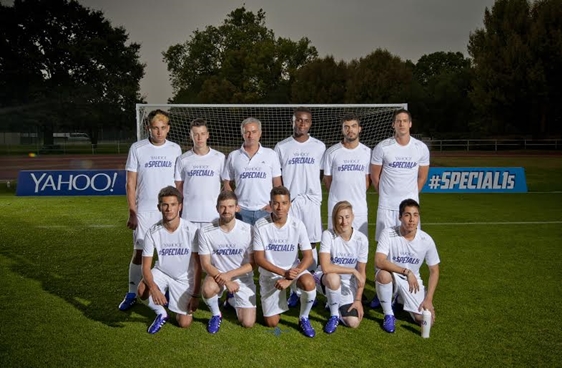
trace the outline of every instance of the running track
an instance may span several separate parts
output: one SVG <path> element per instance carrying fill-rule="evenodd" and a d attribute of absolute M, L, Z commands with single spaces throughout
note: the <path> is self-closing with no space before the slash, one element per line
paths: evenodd
<path fill-rule="evenodd" d="M 87 154 L 83 155 L 49 155 L 30 157 L 26 155 L 18 156 L 0 156 L 0 181 L 16 181 L 20 170 L 70 170 L 93 169 L 124 169 L 127 156 L 126 154 L 102 155 L 94 155 Z M 492 156 L 496 157 L 503 156 L 555 156 L 562 157 L 559 151 L 549 152 L 518 151 L 497 153 L 491 152 L 435 152 L 431 152 L 432 157 L 455 156 Z"/>

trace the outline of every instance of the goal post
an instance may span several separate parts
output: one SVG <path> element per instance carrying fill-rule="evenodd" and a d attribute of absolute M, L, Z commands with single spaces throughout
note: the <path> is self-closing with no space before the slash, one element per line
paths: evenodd
<path fill-rule="evenodd" d="M 189 136 L 190 122 L 197 118 L 203 118 L 207 121 L 210 133 L 208 145 L 226 154 L 240 147 L 243 141 L 240 129 L 241 122 L 248 117 L 258 118 L 262 123 L 262 136 L 260 141 L 263 146 L 273 148 L 276 143 L 292 135 L 292 119 L 294 110 L 298 107 L 308 107 L 312 113 L 312 126 L 310 130 L 310 135 L 324 142 L 328 148 L 342 139 L 341 127 L 342 119 L 346 114 L 353 113 L 360 118 L 362 129 L 360 137 L 361 142 L 371 148 L 384 139 L 392 136 L 392 116 L 396 110 L 407 107 L 406 103 L 395 104 L 340 104 L 336 105 L 300 104 L 255 104 L 251 105 L 225 104 L 136 104 L 137 124 L 137 140 L 148 138 L 148 114 L 155 109 L 160 109 L 169 113 L 171 128 L 168 139 L 181 145 L 184 151 L 193 145 Z"/>

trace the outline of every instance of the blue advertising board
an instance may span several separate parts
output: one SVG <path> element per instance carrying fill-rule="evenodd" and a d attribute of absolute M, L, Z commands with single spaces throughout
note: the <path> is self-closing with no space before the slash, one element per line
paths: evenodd
<path fill-rule="evenodd" d="M 16 195 L 21 196 L 94 196 L 117 195 L 125 195 L 126 175 L 125 170 L 66 170 L 62 171 L 52 170 L 25 170 L 19 172 Z"/>
<path fill-rule="evenodd" d="M 497 167 L 489 168 L 430 168 L 427 180 L 422 190 L 423 193 L 522 193 L 527 192 L 527 186 L 524 168 L 520 167 L 509 167 L 505 168 Z"/>

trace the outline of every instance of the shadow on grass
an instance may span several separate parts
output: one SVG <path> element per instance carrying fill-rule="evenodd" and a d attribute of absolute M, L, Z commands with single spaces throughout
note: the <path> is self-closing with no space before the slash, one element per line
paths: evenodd
<path fill-rule="evenodd" d="M 4 217 L 0 229 L 2 236 L 1 254 L 9 260 L 6 269 L 22 277 L 39 282 L 43 290 L 65 301 L 81 312 L 85 317 L 111 327 L 124 327 L 125 322 L 152 323 L 153 313 L 148 307 L 139 303 L 126 312 L 119 311 L 118 306 L 127 290 L 127 270 L 131 249 L 131 233 L 123 226 L 121 218 L 108 216 L 106 211 L 103 225 L 109 228 L 98 228 L 90 226 L 93 218 L 99 216 L 91 212 L 80 213 L 83 207 L 76 207 L 78 203 L 96 201 L 92 199 L 83 199 L 79 202 L 74 199 L 57 199 L 55 203 L 54 199 L 45 199 L 40 203 L 31 208 L 25 206 L 25 200 L 2 203 L 13 215 Z M 106 202 L 98 199 L 103 212 Z"/>
<path fill-rule="evenodd" d="M 73 263 L 53 261 L 55 257 L 42 255 L 35 249 L 29 253 L 35 253 L 35 257 L 30 257 L 19 252 L 14 252 L 14 248 L 4 247 L 0 253 L 11 260 L 10 271 L 25 278 L 39 281 L 43 290 L 62 299 L 83 313 L 85 317 L 102 323 L 111 327 L 124 327 L 124 322 L 141 322 L 151 324 L 154 314 L 149 308 L 141 303 L 138 303 L 129 310 L 124 312 L 118 310 L 118 305 L 125 293 L 124 282 L 120 283 L 122 287 L 110 286 L 104 272 L 99 272 L 97 266 L 82 263 L 78 258 Z M 98 268 L 104 268 L 101 263 Z"/>

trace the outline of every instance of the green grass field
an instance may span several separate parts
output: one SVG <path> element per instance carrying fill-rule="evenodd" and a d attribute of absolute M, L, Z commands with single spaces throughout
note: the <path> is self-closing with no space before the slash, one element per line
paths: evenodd
<path fill-rule="evenodd" d="M 0 194 L 0 279 L 3 287 L 0 296 L 0 367 L 182 367 L 295 367 L 362 366 L 446 367 L 561 366 L 562 326 L 559 307 L 562 303 L 562 157 L 552 157 L 491 157 L 435 158 L 431 164 L 441 166 L 525 166 L 530 194 L 422 194 L 422 227 L 435 238 L 441 258 L 441 276 L 435 299 L 437 321 L 428 340 L 420 338 L 419 328 L 404 314 L 399 314 L 396 334 L 387 334 L 380 327 L 383 315 L 380 310 L 368 310 L 358 331 L 340 327 L 334 335 L 323 334 L 322 327 L 329 315 L 319 304 L 310 315 L 317 337 L 309 340 L 297 331 L 298 310 L 284 314 L 279 329 L 264 328 L 258 311 L 258 324 L 248 331 L 236 324 L 234 314 L 227 311 L 219 334 L 210 336 L 205 330 L 210 313 L 202 303 L 191 329 L 183 330 L 169 323 L 156 336 L 145 333 L 154 316 L 145 305 L 137 305 L 128 313 L 118 311 L 117 306 L 126 290 L 128 264 L 131 252 L 131 232 L 126 229 L 125 197 L 14 197 L 12 188 Z M 374 294 L 372 257 L 375 249 L 374 242 L 370 248 L 369 277 L 366 293 L 369 298 Z M 377 196 L 370 192 L 370 208 L 375 209 Z M 370 222 L 375 223 L 373 209 Z"/>

